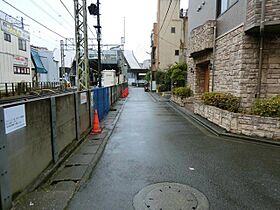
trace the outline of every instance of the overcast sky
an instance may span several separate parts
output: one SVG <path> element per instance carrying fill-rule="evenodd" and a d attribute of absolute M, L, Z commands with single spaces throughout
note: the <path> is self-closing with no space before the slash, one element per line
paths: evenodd
<path fill-rule="evenodd" d="M 125 18 L 125 39 L 126 37 L 125 49 L 129 50 L 133 50 L 135 55 L 139 62 L 150 58 L 150 55 L 146 53 L 150 51 L 150 36 L 153 24 L 156 20 L 157 6 L 157 0 L 100 0 L 101 6 L 102 44 L 120 44 L 124 31 L 124 16 Z M 74 38 L 74 20 L 68 13 L 59 0 L 5 0 L 8 2 L 64 37 Z M 46 47 L 50 50 L 59 49 L 59 42 L 62 38 L 39 25 L 11 7 L 7 5 L 4 1 L 0 0 L 0 10 L 14 17 L 23 17 L 27 28 L 31 34 L 31 44 Z M 88 24 L 93 32 L 88 31 L 89 37 L 94 37 L 96 33 L 92 26 L 96 24 L 96 18 L 92 16 L 88 15 Z M 73 15 L 74 5 L 73 0 L 62 0 L 62 1 Z M 181 7 L 187 8 L 188 0 L 181 0 Z M 96 3 L 96 0 L 87 0 L 87 4 Z"/>

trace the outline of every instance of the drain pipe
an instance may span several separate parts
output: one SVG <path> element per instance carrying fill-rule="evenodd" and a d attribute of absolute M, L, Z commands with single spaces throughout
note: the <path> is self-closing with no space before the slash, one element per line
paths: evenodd
<path fill-rule="evenodd" d="M 259 67 L 258 71 L 257 92 L 256 97 L 259 98 L 260 98 L 261 92 L 262 74 L 263 70 L 262 68 L 263 62 L 263 57 L 264 39 L 264 35 L 265 17 L 265 12 L 266 0 L 262 0 L 261 10 L 261 14 L 260 31 L 260 39 L 259 56 Z"/>
<path fill-rule="evenodd" d="M 212 78 L 211 91 L 214 92 L 214 85 L 215 69 L 215 64 L 216 48 L 216 43 L 217 29 L 216 24 L 215 22 L 214 31 L 214 41 L 213 46 L 214 44 L 213 49 L 213 54 L 212 69 Z"/>

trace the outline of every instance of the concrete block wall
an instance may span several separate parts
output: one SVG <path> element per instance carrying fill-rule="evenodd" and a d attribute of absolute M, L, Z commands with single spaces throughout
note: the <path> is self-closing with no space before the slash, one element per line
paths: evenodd
<path fill-rule="evenodd" d="M 80 109 L 79 109 L 80 111 L 79 115 L 80 119 L 80 127 L 81 135 L 82 135 L 87 131 L 90 126 L 90 119 L 91 121 L 89 113 L 90 112 L 89 107 L 88 101 L 87 103 L 83 104 L 80 105 Z"/>
<path fill-rule="evenodd" d="M 25 104 L 26 110 L 26 122 L 27 126 L 23 128 L 13 132 L 7 135 L 8 159 L 8 170 L 10 175 L 11 185 L 11 189 L 12 193 L 18 192 L 22 190 L 36 178 L 50 163 L 52 159 L 51 138 L 50 115 L 50 103 L 49 99 L 44 99 L 40 100 L 36 100 Z"/>
<path fill-rule="evenodd" d="M 8 169 L 11 186 L 10 189 L 12 194 L 19 193 L 22 191 L 40 175 L 49 165 L 53 163 L 53 158 L 51 128 L 51 98 L 40 99 L 32 100 L 22 103 L 25 104 L 26 122 L 26 127 L 20 129 L 6 135 L 8 151 Z M 55 96 L 56 127 L 57 133 L 56 139 L 58 155 L 60 156 L 68 146 L 76 140 L 75 98 L 73 92 L 68 94 L 60 95 Z M 80 134 L 82 135 L 89 131 L 90 125 L 90 112 L 89 99 L 87 103 L 80 105 L 78 109 L 80 124 Z M 80 103 L 79 96 L 78 92 L 78 103 Z M 18 105 L 17 103 L 13 105 Z"/>
<path fill-rule="evenodd" d="M 56 100 L 56 109 L 57 129 L 57 137 L 58 149 L 59 153 L 63 151 L 67 145 L 69 145 L 72 141 L 76 139 L 76 135 L 75 114 L 75 103 L 74 94 L 70 94 L 65 96 L 57 97 Z"/>

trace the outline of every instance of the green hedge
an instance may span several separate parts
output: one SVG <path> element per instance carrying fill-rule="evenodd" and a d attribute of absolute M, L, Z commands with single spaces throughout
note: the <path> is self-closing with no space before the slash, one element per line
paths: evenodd
<path fill-rule="evenodd" d="M 280 96 L 276 96 L 268 99 L 262 99 L 256 100 L 254 104 L 253 105 L 252 110 L 252 114 L 268 117 L 280 117 Z"/>
<path fill-rule="evenodd" d="M 166 85 L 164 84 L 159 84 L 158 87 L 157 87 L 159 92 L 169 91 L 168 90 L 168 89 Z"/>
<path fill-rule="evenodd" d="M 190 97 L 192 94 L 192 89 L 191 91 L 190 87 L 177 87 L 179 88 L 174 88 L 173 90 L 173 94 L 180 97 Z"/>
<path fill-rule="evenodd" d="M 232 95 L 233 94 L 225 93 L 215 92 L 211 92 L 209 93 L 205 93 L 202 97 L 204 104 L 214 106 L 222 109 L 227 110 L 231 112 L 238 112 L 240 108 L 240 98 L 237 97 Z"/>

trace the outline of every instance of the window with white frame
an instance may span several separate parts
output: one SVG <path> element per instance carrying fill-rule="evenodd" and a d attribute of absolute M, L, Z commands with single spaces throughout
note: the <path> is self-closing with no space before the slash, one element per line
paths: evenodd
<path fill-rule="evenodd" d="M 19 38 L 18 40 L 19 50 L 26 51 L 26 47 L 27 43 L 26 45 L 26 40 Z"/>

